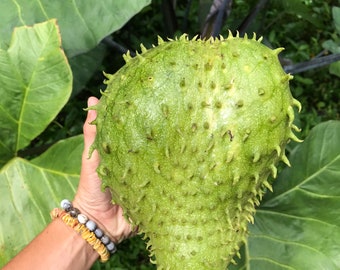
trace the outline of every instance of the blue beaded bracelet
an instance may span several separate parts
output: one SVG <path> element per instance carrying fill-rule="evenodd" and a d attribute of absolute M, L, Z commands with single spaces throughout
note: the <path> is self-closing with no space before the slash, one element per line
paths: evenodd
<path fill-rule="evenodd" d="M 106 235 L 101 229 L 97 227 L 97 224 L 93 221 L 88 219 L 88 217 L 80 212 L 80 210 L 74 207 L 70 201 L 66 199 L 63 199 L 60 204 L 62 209 L 69 213 L 71 217 L 77 218 L 79 223 L 85 225 L 88 230 L 94 233 L 97 238 L 98 239 L 103 243 L 110 254 L 114 254 L 117 250 L 116 246 L 113 241 L 110 240 L 109 236 Z"/>

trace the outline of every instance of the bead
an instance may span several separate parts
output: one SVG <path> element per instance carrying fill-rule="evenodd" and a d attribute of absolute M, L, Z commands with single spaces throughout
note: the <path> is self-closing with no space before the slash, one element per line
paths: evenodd
<path fill-rule="evenodd" d="M 106 235 L 105 235 L 100 239 L 103 244 L 105 245 L 109 244 L 110 240 L 108 236 Z"/>
<path fill-rule="evenodd" d="M 60 205 L 61 205 L 62 208 L 66 211 L 72 207 L 72 205 L 70 201 L 66 199 L 62 200 Z"/>
<path fill-rule="evenodd" d="M 87 241 L 100 255 L 100 261 L 105 262 L 109 260 L 110 254 L 116 253 L 117 249 L 116 246 L 104 232 L 99 228 L 97 228 L 97 224 L 93 221 L 88 219 L 86 215 L 82 214 L 78 208 L 73 207 L 72 203 L 68 199 L 63 199 L 60 204 L 64 211 L 54 209 L 51 213 L 51 216 L 53 219 L 58 217 L 62 219 L 65 223 L 67 225 L 72 228 L 81 235 L 81 237 Z"/>
<path fill-rule="evenodd" d="M 56 219 L 60 215 L 61 211 L 59 208 L 54 208 L 50 213 L 50 215 L 52 219 Z"/>
<path fill-rule="evenodd" d="M 80 210 L 77 208 L 71 208 L 69 212 L 70 215 L 75 218 L 80 214 Z"/>
<path fill-rule="evenodd" d="M 86 226 L 92 233 L 96 228 L 97 226 L 95 222 L 91 220 L 88 220 L 85 225 L 86 225 Z"/>
<path fill-rule="evenodd" d="M 83 214 L 78 214 L 77 218 L 79 222 L 79 223 L 83 224 L 87 224 L 86 223 L 88 220 L 87 216 Z"/>
<path fill-rule="evenodd" d="M 112 254 L 116 252 L 116 250 L 117 250 L 115 245 L 111 240 L 110 243 L 106 245 L 107 250 Z"/>
<path fill-rule="evenodd" d="M 103 236 L 103 232 L 100 228 L 96 228 L 94 232 L 97 238 L 99 239 Z"/>

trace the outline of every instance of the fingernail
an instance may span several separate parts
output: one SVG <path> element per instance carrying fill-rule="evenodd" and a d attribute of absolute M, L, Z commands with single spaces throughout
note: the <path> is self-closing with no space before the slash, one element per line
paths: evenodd
<path fill-rule="evenodd" d="M 88 106 L 89 107 L 94 106 L 98 101 L 98 99 L 94 97 L 89 97 L 87 102 Z"/>

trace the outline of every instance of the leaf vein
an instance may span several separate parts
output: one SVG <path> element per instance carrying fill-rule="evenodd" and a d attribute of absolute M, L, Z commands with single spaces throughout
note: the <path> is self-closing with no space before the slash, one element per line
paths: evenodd
<path fill-rule="evenodd" d="M 95 41 L 96 39 L 94 32 L 92 30 L 88 25 L 86 21 L 80 12 L 78 7 L 76 3 L 75 4 L 75 0 L 72 0 L 72 2 L 74 6 L 76 13 L 79 17 L 81 20 L 83 24 L 86 28 L 91 34 L 92 39 Z"/>
<path fill-rule="evenodd" d="M 291 193 L 295 191 L 296 190 L 301 189 L 301 186 L 309 181 L 315 177 L 319 175 L 323 172 L 330 166 L 334 163 L 336 163 L 340 158 L 340 153 L 339 155 L 335 156 L 335 158 L 326 164 L 318 170 L 312 174 L 295 186 L 289 189 L 275 197 L 272 198 L 267 201 L 266 202 L 266 203 L 270 202 L 275 201 L 279 198 Z"/>
<path fill-rule="evenodd" d="M 314 192 L 313 192 L 309 190 L 304 189 L 300 187 L 299 190 L 303 193 L 311 195 L 313 197 L 325 199 L 328 198 L 328 199 L 333 198 L 339 198 L 340 200 L 340 196 L 332 195 L 327 195 Z"/>
<path fill-rule="evenodd" d="M 307 221 L 311 221 L 315 222 L 320 223 L 320 227 L 322 225 L 334 226 L 339 227 L 339 225 L 335 224 L 328 223 L 322 220 L 317 219 L 313 218 L 306 217 L 289 214 L 281 212 L 276 212 L 271 210 L 263 209 L 259 209 L 255 212 L 259 213 L 259 212 L 265 215 L 265 214 L 274 215 L 278 215 L 282 217 L 282 216 L 290 218 L 293 218 L 298 220 Z M 256 219 L 256 217 L 254 218 Z M 256 222 L 256 220 L 254 221 Z"/>
<path fill-rule="evenodd" d="M 18 12 L 18 16 L 22 25 L 25 25 L 26 24 L 22 17 L 22 15 L 20 5 L 16 0 L 12 0 L 12 2 L 16 5 Z"/>
<path fill-rule="evenodd" d="M 28 191 L 28 195 L 32 203 L 36 209 L 36 214 L 37 212 L 42 219 L 45 224 L 47 223 L 46 219 L 45 219 L 44 215 L 41 210 L 41 206 L 40 208 L 39 205 L 36 200 L 34 194 L 32 194 L 31 189 L 27 189 Z M 27 180 L 26 179 L 23 175 L 22 177 L 21 179 Z"/>
<path fill-rule="evenodd" d="M 39 5 L 41 9 L 43 14 L 44 14 L 46 20 L 50 19 L 43 5 L 40 0 L 37 0 L 38 4 Z"/>
<path fill-rule="evenodd" d="M 250 260 L 257 261 L 264 261 L 269 262 L 273 264 L 278 265 L 281 267 L 285 268 L 286 269 L 296 270 L 296 268 L 291 267 L 287 265 L 283 264 L 271 259 L 264 257 L 254 257 Z"/>
<path fill-rule="evenodd" d="M 13 179 L 6 171 L 5 175 L 6 175 L 5 179 L 7 180 L 7 184 L 9 188 L 8 188 L 10 193 L 9 195 L 11 204 L 13 207 L 17 217 L 20 223 L 23 227 L 23 231 L 22 229 L 23 234 L 21 237 L 25 239 L 25 242 L 27 242 L 31 240 L 28 235 L 28 229 L 25 222 L 23 217 L 21 211 L 19 211 L 16 205 L 16 200 L 14 199 L 13 192 L 13 188 L 9 180 L 9 179 Z M 21 174 L 21 172 L 18 173 Z"/>
<path fill-rule="evenodd" d="M 34 66 L 32 69 L 32 73 L 28 84 L 26 88 L 25 89 L 22 102 L 21 105 L 18 122 L 18 128 L 16 144 L 15 151 L 18 151 L 20 148 L 20 138 L 22 127 L 26 104 L 28 97 L 29 93 L 32 89 L 31 88 L 31 84 L 35 75 L 36 75 L 38 61 L 36 61 Z M 36 58 L 39 59 L 42 54 L 47 46 L 48 42 L 48 38 L 47 40 L 43 42 L 39 55 L 40 56 Z M 52 34 L 50 31 L 50 35 Z"/>
<path fill-rule="evenodd" d="M 277 238 L 271 237 L 273 236 L 269 237 L 268 235 L 260 234 L 252 234 L 252 236 L 250 237 L 266 239 L 270 240 L 274 242 L 283 243 L 291 246 L 295 246 L 310 250 L 316 253 L 325 256 L 323 257 L 328 257 L 328 256 L 319 250 L 318 250 L 311 246 L 309 246 L 300 242 L 297 242 L 289 241 Z"/>

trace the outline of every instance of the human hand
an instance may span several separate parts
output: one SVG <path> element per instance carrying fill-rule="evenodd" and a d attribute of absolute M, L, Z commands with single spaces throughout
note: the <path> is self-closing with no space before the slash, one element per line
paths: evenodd
<path fill-rule="evenodd" d="M 112 198 L 109 189 L 106 189 L 104 193 L 101 188 L 101 182 L 96 171 L 100 161 L 98 153 L 95 149 L 90 158 L 89 155 L 90 148 L 95 139 L 96 131 L 96 126 L 90 124 L 96 117 L 96 110 L 89 110 L 83 127 L 84 139 L 84 149 L 82 157 L 82 166 L 79 185 L 72 205 L 77 208 L 90 219 L 96 222 L 97 225 L 116 243 L 118 243 L 132 235 L 131 226 L 123 216 L 123 211 L 121 207 L 110 202 Z M 94 97 L 90 97 L 88 100 L 88 108 L 98 103 L 98 99 Z"/>

